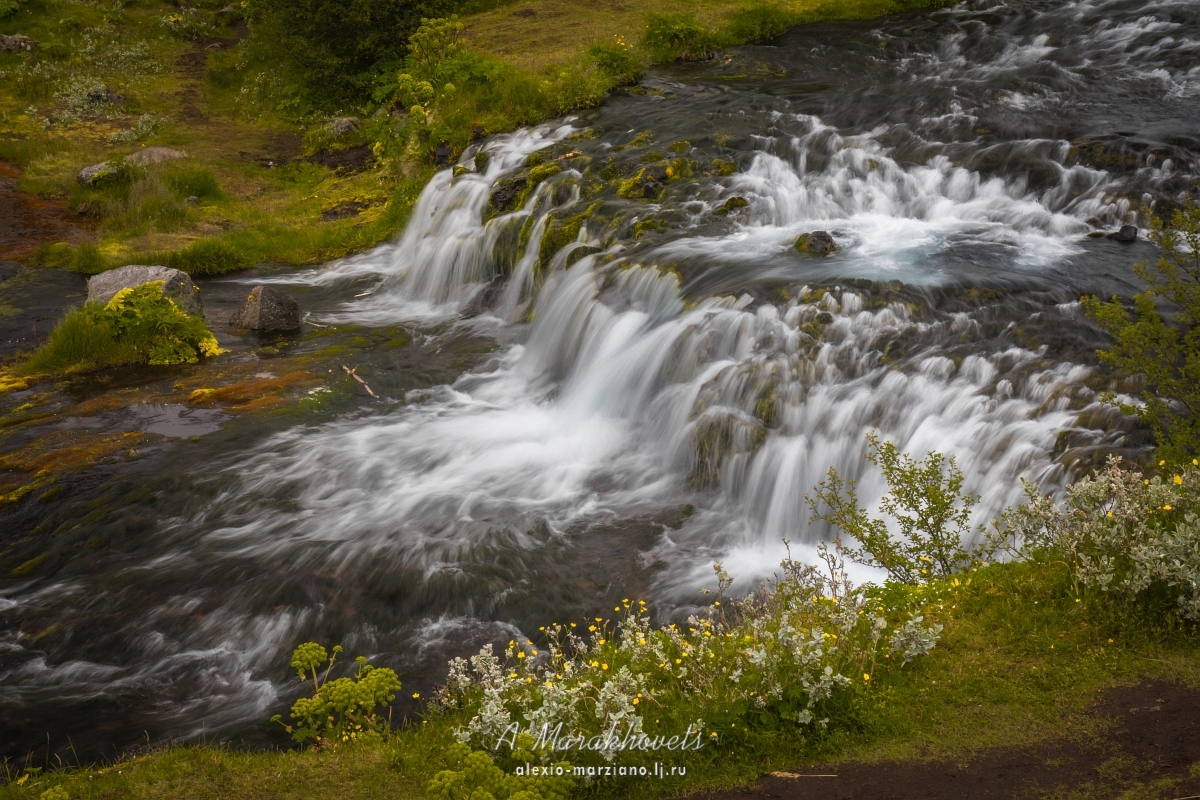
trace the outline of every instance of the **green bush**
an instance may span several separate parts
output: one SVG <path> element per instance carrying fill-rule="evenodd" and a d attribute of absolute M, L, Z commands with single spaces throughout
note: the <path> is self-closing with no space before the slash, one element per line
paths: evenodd
<path fill-rule="evenodd" d="M 800 22 L 797 16 L 777 6 L 764 4 L 749 8 L 741 9 L 730 15 L 727 22 L 726 29 L 730 37 L 737 42 L 751 42 L 771 38 L 782 33 Z"/>
<path fill-rule="evenodd" d="M 74 246 L 64 242 L 40 246 L 34 255 L 34 261 L 37 265 L 68 270 L 85 274 L 94 274 L 104 271 L 107 267 L 106 260 L 95 245 L 89 244 Z"/>
<path fill-rule="evenodd" d="M 238 248 L 218 238 L 203 238 L 196 240 L 181 250 L 162 254 L 152 254 L 150 260 L 188 273 L 194 276 L 217 275 L 237 270 L 249 266 L 246 258 Z M 146 257 L 140 255 L 138 263 L 145 263 Z"/>
<path fill-rule="evenodd" d="M 620 36 L 615 36 L 613 42 L 599 42 L 589 47 L 587 51 L 588 58 L 592 60 L 602 72 L 620 84 L 631 83 L 637 80 L 645 70 L 646 60 L 639 51 Z"/>
<path fill-rule="evenodd" d="M 261 46 L 270 47 L 313 92 L 314 96 L 332 105 L 359 99 L 366 95 L 376 74 L 402 61 L 408 52 L 407 43 L 424 19 L 443 17 L 454 8 L 453 0 L 248 0 L 246 7 L 247 17 Z"/>
<path fill-rule="evenodd" d="M 341 646 L 335 646 L 331 657 L 321 645 L 310 642 L 298 647 L 294 652 L 291 664 L 303 682 L 312 689 L 312 696 L 297 699 L 290 710 L 294 725 L 283 725 L 295 741 L 323 746 L 331 744 L 377 740 L 390 731 L 390 716 L 386 719 L 377 709 L 392 702 L 401 685 L 393 669 L 372 667 L 364 656 L 356 658 L 357 670 L 353 676 L 328 680 L 329 674 L 342 650 Z M 283 724 L 281 716 L 277 714 L 272 720 Z"/>
<path fill-rule="evenodd" d="M 693 61 L 710 58 L 715 53 L 718 44 L 715 35 L 691 13 L 666 14 L 652 13 L 648 15 L 648 24 L 642 39 L 642 45 L 653 57 L 656 62 L 675 60 Z"/>
<path fill-rule="evenodd" d="M 544 777 L 520 776 L 496 766 L 491 756 L 481 751 L 473 751 L 465 744 L 457 743 L 447 748 L 446 761 L 449 768 L 440 772 L 426 785 L 426 797 L 430 800 L 488 800 L 566 800 L 576 783 L 572 775 L 571 765 L 566 761 L 552 766 L 562 768 L 563 775 L 554 774 Z M 521 754 L 525 760 L 537 763 L 535 754 L 525 749 Z M 534 738 L 523 733 L 521 742 L 527 747 L 533 744 Z"/>
<path fill-rule="evenodd" d="M 1081 587 L 1106 595 L 1132 600 L 1147 599 L 1159 593 L 1169 596 L 1182 618 L 1200 622 L 1200 463 L 1195 459 L 1178 469 L 1148 478 L 1141 473 L 1121 467 L 1119 458 L 1113 456 L 1105 468 L 1067 488 L 1065 502 L 1060 506 L 1051 496 L 1042 496 L 1035 485 L 1025 482 L 1029 503 L 1005 513 L 1003 518 L 1008 535 L 1019 548 L 1017 554 L 1034 557 L 1042 555 L 1069 567 L 1077 590 Z M 1159 468 L 1168 466 L 1164 459 Z"/>
<path fill-rule="evenodd" d="M 1146 390 L 1140 404 L 1123 404 L 1111 393 L 1104 396 L 1104 400 L 1137 417 L 1154 430 L 1160 457 L 1171 463 L 1185 463 L 1200 451 L 1200 206 L 1192 205 L 1176 211 L 1169 225 L 1154 218 L 1150 236 L 1163 250 L 1154 268 L 1145 261 L 1134 266 L 1135 275 L 1146 282 L 1146 290 L 1133 298 L 1133 320 L 1117 296 L 1105 304 L 1094 296 L 1082 298 L 1085 310 L 1116 341 L 1110 349 L 1098 352 L 1101 359 L 1123 374 L 1143 376 Z M 1159 311 L 1160 302 L 1176 309 L 1165 315 Z"/>
<path fill-rule="evenodd" d="M 63 372 L 93 369 L 124 364 L 141 363 L 156 365 L 195 363 L 202 357 L 222 353 L 216 339 L 200 317 L 188 315 L 162 293 L 163 282 L 156 281 L 118 292 L 107 304 L 89 303 L 67 314 L 51 334 L 48 341 L 22 366 L 25 373 Z"/>
<path fill-rule="evenodd" d="M 815 488 L 815 497 L 805 497 L 815 518 L 829 523 L 858 542 L 860 547 L 847 547 L 846 552 L 853 560 L 887 569 L 889 580 L 915 584 L 965 571 L 973 565 L 977 556 L 963 545 L 963 537 L 972 533 L 969 523 L 971 510 L 979 498 L 962 492 L 963 473 L 958 469 L 954 458 L 930 451 L 920 463 L 901 452 L 890 442 L 883 442 L 873 433 L 867 436 L 869 448 L 864 457 L 883 471 L 889 490 L 878 503 L 881 510 L 894 520 L 898 535 L 891 533 L 886 520 L 870 517 L 859 503 L 853 479 L 845 480 L 831 467 L 826 479 Z"/>
<path fill-rule="evenodd" d="M 0 0 L 0 20 L 14 15 L 21 8 L 22 4 L 21 0 Z"/>

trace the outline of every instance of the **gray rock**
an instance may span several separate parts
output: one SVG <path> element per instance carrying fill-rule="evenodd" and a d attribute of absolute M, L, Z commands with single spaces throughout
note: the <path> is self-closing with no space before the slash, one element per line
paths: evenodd
<path fill-rule="evenodd" d="M 21 34 L 7 35 L 0 34 L 0 52 L 14 53 L 27 52 L 31 52 L 37 48 L 38 43 L 29 37 Z"/>
<path fill-rule="evenodd" d="M 796 250 L 802 253 L 807 253 L 819 255 L 826 255 L 838 251 L 839 247 L 829 233 L 825 231 L 814 231 L 809 233 L 801 234 L 797 239 L 794 246 Z"/>
<path fill-rule="evenodd" d="M 188 205 L 198 205 L 201 199 L 197 196 L 193 195 L 187 197 L 185 201 Z"/>
<path fill-rule="evenodd" d="M 301 312 L 299 304 L 294 298 L 271 287 L 259 285 L 254 287 L 247 299 L 233 316 L 229 324 L 233 327 L 265 332 L 298 330 L 301 324 Z"/>
<path fill-rule="evenodd" d="M 125 158 L 125 163 L 139 167 L 153 165 L 172 160 L 187 158 L 188 154 L 184 152 L 165 147 L 147 147 L 133 153 Z"/>
<path fill-rule="evenodd" d="M 186 313 L 203 317 L 203 308 L 199 290 L 188 274 L 179 270 L 162 266 L 130 265 L 99 274 L 89 279 L 87 301 L 105 304 L 119 291 L 154 281 L 164 281 L 163 293 L 172 299 Z"/>
<path fill-rule="evenodd" d="M 115 170 L 112 164 L 109 160 L 83 168 L 78 174 L 77 177 L 78 182 L 83 185 L 91 185 L 112 174 Z"/>
<path fill-rule="evenodd" d="M 339 137 L 347 135 L 357 130 L 360 124 L 360 120 L 355 117 L 343 117 L 332 119 L 326 127 L 329 132 L 333 135 Z"/>
<path fill-rule="evenodd" d="M 11 278 L 18 274 L 20 268 L 18 264 L 11 262 L 0 262 L 0 283 Z"/>
<path fill-rule="evenodd" d="M 1113 237 L 1116 241 L 1124 243 L 1132 243 L 1137 241 L 1138 235 L 1138 228 L 1133 225 L 1123 225 L 1120 229 Z"/>

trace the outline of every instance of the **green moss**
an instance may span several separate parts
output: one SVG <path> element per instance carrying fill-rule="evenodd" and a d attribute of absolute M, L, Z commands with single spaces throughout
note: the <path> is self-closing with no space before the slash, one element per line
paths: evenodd
<path fill-rule="evenodd" d="M 581 229 L 585 221 L 591 217 L 600 206 L 600 201 L 590 205 L 584 212 L 562 219 L 552 218 L 546 226 L 539 244 L 539 271 L 544 270 L 553 255 L 563 248 L 577 240 Z"/>
<path fill-rule="evenodd" d="M 667 176 L 668 180 L 676 180 L 693 177 L 694 173 L 694 162 L 687 159 L 679 158 L 671 161 L 667 168 Z"/>
<path fill-rule="evenodd" d="M 743 197 L 737 196 L 728 198 L 725 202 L 715 210 L 716 215 L 724 216 L 738 209 L 746 207 L 748 203 Z"/>
<path fill-rule="evenodd" d="M 12 577 L 19 577 L 27 575 L 33 572 L 50 557 L 50 553 L 44 553 L 21 564 L 11 571 Z"/>
<path fill-rule="evenodd" d="M 673 143 L 667 148 L 669 152 L 677 155 L 681 155 L 691 150 L 691 144 L 687 141 L 678 141 Z"/>
<path fill-rule="evenodd" d="M 730 160 L 718 157 L 713 159 L 710 165 L 714 174 L 721 176 L 727 176 L 736 173 L 736 164 Z"/>
<path fill-rule="evenodd" d="M 638 160 L 643 163 L 657 163 L 663 161 L 665 157 L 662 151 L 655 150 L 642 154 Z"/>
<path fill-rule="evenodd" d="M 556 163 L 549 163 L 536 166 L 530 170 L 528 177 L 530 188 L 540 183 L 546 179 L 562 171 L 561 166 Z"/>
<path fill-rule="evenodd" d="M 640 220 L 635 223 L 633 231 L 635 240 L 639 240 L 644 233 L 651 232 L 661 232 L 670 229 L 670 224 L 664 220 L 651 218 L 651 219 Z"/>
<path fill-rule="evenodd" d="M 216 340 L 201 318 L 186 314 L 162 293 L 163 282 L 157 281 L 119 292 L 105 305 L 90 303 L 66 315 L 51 334 L 49 340 L 21 368 L 26 374 L 67 372 L 93 369 L 123 364 L 142 363 L 156 365 L 194 363 L 204 356 L 216 355 L 221 352 Z"/>

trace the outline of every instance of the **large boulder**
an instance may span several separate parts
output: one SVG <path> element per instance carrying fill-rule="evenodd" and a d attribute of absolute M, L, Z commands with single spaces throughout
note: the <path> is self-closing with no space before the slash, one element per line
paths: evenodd
<path fill-rule="evenodd" d="M 298 302 L 292 297 L 271 287 L 260 285 L 254 287 L 247 298 L 228 323 L 233 327 L 265 332 L 295 331 L 301 327 L 301 311 Z"/>
<path fill-rule="evenodd" d="M 327 125 L 326 128 L 329 133 L 336 137 L 342 137 L 354 132 L 358 129 L 361 123 L 357 117 L 341 117 L 332 119 Z"/>
<path fill-rule="evenodd" d="M 1132 243 L 1137 241 L 1138 237 L 1138 228 L 1133 225 L 1124 225 L 1112 237 L 1117 241 L 1123 243 Z"/>
<path fill-rule="evenodd" d="M 108 303 L 119 291 L 155 281 L 163 281 L 163 294 L 170 298 L 186 313 L 203 317 L 203 309 L 199 288 L 193 282 L 188 274 L 179 270 L 162 266 L 130 265 L 96 275 L 88 281 L 88 302 Z"/>
<path fill-rule="evenodd" d="M 165 147 L 148 147 L 131 154 L 124 159 L 125 164 L 136 167 L 143 167 L 188 157 L 187 153 Z M 83 185 L 94 185 L 115 172 L 120 162 L 105 161 L 83 168 L 77 175 L 78 182 Z"/>
<path fill-rule="evenodd" d="M 29 37 L 21 34 L 7 35 L 0 34 L 0 52 L 14 53 L 27 52 L 31 52 L 37 48 L 38 43 Z"/>
<path fill-rule="evenodd" d="M 794 246 L 798 252 L 819 255 L 827 255 L 837 251 L 838 246 L 830 234 L 826 231 L 813 231 L 813 232 L 801 234 L 797 239 Z"/>

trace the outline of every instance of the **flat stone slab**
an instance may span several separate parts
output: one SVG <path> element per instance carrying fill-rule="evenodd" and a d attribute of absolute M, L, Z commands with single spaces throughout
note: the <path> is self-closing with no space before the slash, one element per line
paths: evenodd
<path fill-rule="evenodd" d="M 199 289 L 187 273 L 176 269 L 154 265 L 129 265 L 93 276 L 88 282 L 88 302 L 107 304 L 119 291 L 155 281 L 163 281 L 163 294 L 172 299 L 185 313 L 203 317 L 203 307 Z"/>
<path fill-rule="evenodd" d="M 38 43 L 29 37 L 22 34 L 6 35 L 0 34 L 0 52 L 16 53 L 25 52 L 31 52 L 37 48 Z"/>
<path fill-rule="evenodd" d="M 141 167 L 189 157 L 187 153 L 170 148 L 169 147 L 149 147 L 136 151 L 125 158 L 126 163 L 135 166 Z"/>

